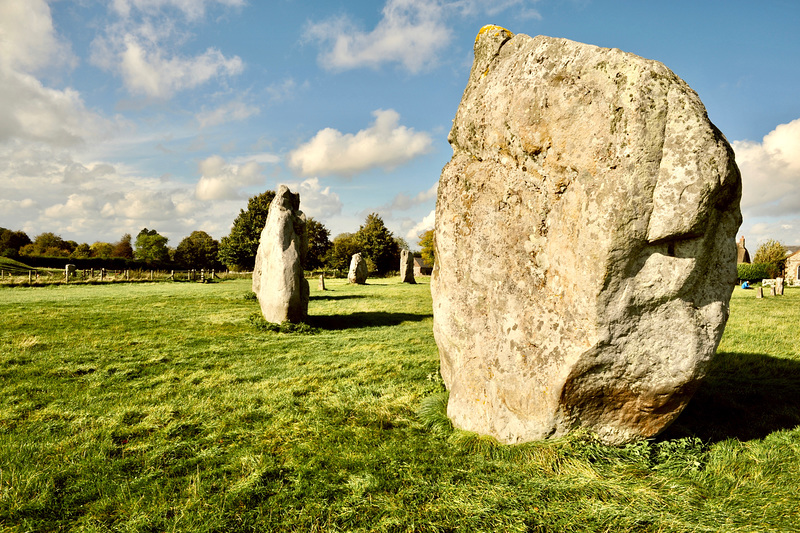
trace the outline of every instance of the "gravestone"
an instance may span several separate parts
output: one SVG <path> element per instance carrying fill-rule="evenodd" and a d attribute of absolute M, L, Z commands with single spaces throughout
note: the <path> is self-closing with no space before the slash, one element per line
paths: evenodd
<path fill-rule="evenodd" d="M 710 121 L 696 93 L 664 65 L 615 49 L 600 48 L 563 39 L 517 35 L 497 26 L 482 28 L 474 45 L 475 60 L 448 139 L 455 153 L 442 172 L 438 188 L 435 235 L 437 253 L 432 280 L 434 332 L 440 355 L 442 377 L 449 392 L 447 413 L 456 427 L 514 443 L 561 436 L 579 428 L 589 429 L 609 444 L 656 436 L 680 414 L 706 374 L 728 317 L 730 295 L 737 280 L 735 235 L 740 224 L 741 180 L 730 145 Z"/>
<path fill-rule="evenodd" d="M 280 185 L 273 200 L 270 205 L 266 223 L 261 233 L 253 274 L 252 286 L 253 292 L 257 295 L 263 315 L 267 321 L 274 323 L 288 321 L 297 323 L 306 319 L 309 299 L 309 288 L 302 266 L 307 250 L 306 217 L 299 209 L 300 199 L 298 194 L 294 194 L 284 185 Z"/>
<path fill-rule="evenodd" d="M 365 284 L 368 274 L 368 269 L 366 261 L 362 257 L 360 253 L 357 253 L 352 256 L 348 276 L 349 283 L 354 284 Z"/>
<path fill-rule="evenodd" d="M 415 284 L 414 271 L 414 259 L 412 254 L 407 250 L 401 250 L 400 267 L 400 276 L 401 282 L 406 283 Z"/>

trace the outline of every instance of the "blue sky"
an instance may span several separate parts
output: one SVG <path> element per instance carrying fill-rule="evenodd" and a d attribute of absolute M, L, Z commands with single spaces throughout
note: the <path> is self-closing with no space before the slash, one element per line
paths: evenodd
<path fill-rule="evenodd" d="M 301 208 L 336 233 L 356 230 L 369 212 L 380 212 L 389 228 L 415 247 L 418 233 L 432 226 L 436 182 L 452 153 L 446 139 L 471 67 L 473 39 L 482 25 L 497 24 L 517 33 L 550 35 L 623 50 L 663 62 L 698 92 L 712 120 L 733 145 L 744 180 L 742 231 L 752 251 L 758 242 L 773 237 L 787 244 L 800 244 L 800 1 L 652 2 L 581 0 L 370 0 L 366 1 L 246 0 L 0 0 L 0 226 L 37 235 L 48 230 L 78 242 L 113 241 L 148 227 L 168 237 L 173 247 L 194 230 L 205 230 L 218 240 L 229 232 L 232 221 L 250 196 L 284 183 L 301 193 Z"/>

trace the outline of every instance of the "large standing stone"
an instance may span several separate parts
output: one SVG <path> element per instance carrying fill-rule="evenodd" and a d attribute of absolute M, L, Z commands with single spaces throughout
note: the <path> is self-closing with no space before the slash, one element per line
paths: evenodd
<path fill-rule="evenodd" d="M 405 250 L 401 250 L 400 267 L 400 276 L 401 282 L 406 283 L 415 284 L 414 271 L 414 257 L 409 251 L 404 249 Z"/>
<path fill-rule="evenodd" d="M 352 256 L 348 276 L 349 283 L 354 284 L 365 284 L 368 274 L 368 267 L 366 262 L 362 257 L 360 253 L 357 253 Z"/>
<path fill-rule="evenodd" d="M 301 322 L 307 317 L 309 294 L 309 287 L 302 268 L 302 263 L 307 251 L 306 217 L 299 209 L 300 195 L 292 193 L 285 185 L 281 185 L 270 205 L 267 221 L 262 231 L 254 268 L 252 283 L 253 292 L 257 295 L 264 317 L 268 322 L 279 323 L 284 321 Z"/>
<path fill-rule="evenodd" d="M 489 25 L 476 38 L 474 64 L 449 137 L 455 155 L 441 173 L 436 211 L 436 262 L 431 286 L 434 300 L 434 333 L 440 352 L 442 376 L 450 393 L 447 413 L 457 427 L 493 436 L 503 442 L 512 443 L 559 436 L 579 427 L 589 428 L 610 444 L 658 434 L 682 412 L 706 372 L 727 321 L 729 298 L 737 278 L 735 233 L 740 224 L 740 176 L 727 140 L 710 122 L 696 93 L 664 65 L 623 52 L 542 36 L 532 38 Z"/>

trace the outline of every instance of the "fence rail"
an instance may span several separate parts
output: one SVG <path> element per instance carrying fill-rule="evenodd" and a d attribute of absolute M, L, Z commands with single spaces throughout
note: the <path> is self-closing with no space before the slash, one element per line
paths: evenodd
<path fill-rule="evenodd" d="M 66 268 L 62 270 L 0 270 L 0 285 L 10 285 L 33 286 L 56 284 L 79 283 L 91 284 L 96 283 L 131 282 L 162 282 L 166 281 L 183 282 L 212 282 L 216 280 L 239 279 L 251 276 L 251 272 L 218 271 L 213 269 L 163 270 L 126 269 L 122 270 L 98 269 L 74 269 Z"/>

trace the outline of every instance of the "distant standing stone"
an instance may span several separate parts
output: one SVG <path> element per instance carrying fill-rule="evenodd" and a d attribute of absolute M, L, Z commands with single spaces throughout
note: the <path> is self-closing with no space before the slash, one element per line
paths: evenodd
<path fill-rule="evenodd" d="M 325 289 L 326 291 L 324 274 L 320 274 L 319 279 L 318 286 L 318 290 L 325 291 Z"/>
<path fill-rule="evenodd" d="M 414 259 L 412 254 L 407 250 L 401 250 L 400 269 L 400 276 L 401 282 L 406 283 L 415 284 L 414 271 Z"/>
<path fill-rule="evenodd" d="M 272 201 L 265 226 L 262 230 L 254 268 L 252 284 L 253 292 L 257 295 L 263 315 L 268 322 L 279 323 L 284 321 L 301 322 L 306 319 L 309 299 L 309 288 L 302 266 L 307 250 L 306 217 L 299 209 L 300 200 L 299 195 L 291 192 L 285 185 L 281 185 Z"/>
<path fill-rule="evenodd" d="M 449 393 L 447 413 L 456 427 L 515 443 L 560 436 L 581 428 L 591 430 L 606 443 L 619 443 L 655 436 L 674 421 L 690 400 L 707 371 L 728 318 L 730 296 L 737 279 L 735 239 L 740 222 L 741 181 L 732 150 L 721 132 L 711 123 L 697 93 L 663 64 L 624 52 L 551 37 L 516 35 L 494 25 L 482 28 L 474 44 L 475 61 L 448 139 L 454 151 L 439 180 L 435 221 L 436 260 L 432 280 L 434 332 L 440 355 L 442 376 Z"/>
<path fill-rule="evenodd" d="M 67 264 L 65 267 L 65 277 L 66 281 L 69 281 L 75 274 L 77 270 L 76 265 L 72 264 Z"/>
<path fill-rule="evenodd" d="M 757 287 L 756 292 L 756 298 L 763 298 L 763 288 L 761 287 Z"/>
<path fill-rule="evenodd" d="M 348 277 L 349 284 L 365 284 L 367 279 L 368 271 L 367 263 L 362 257 L 360 253 L 357 253 L 352 256 Z"/>

